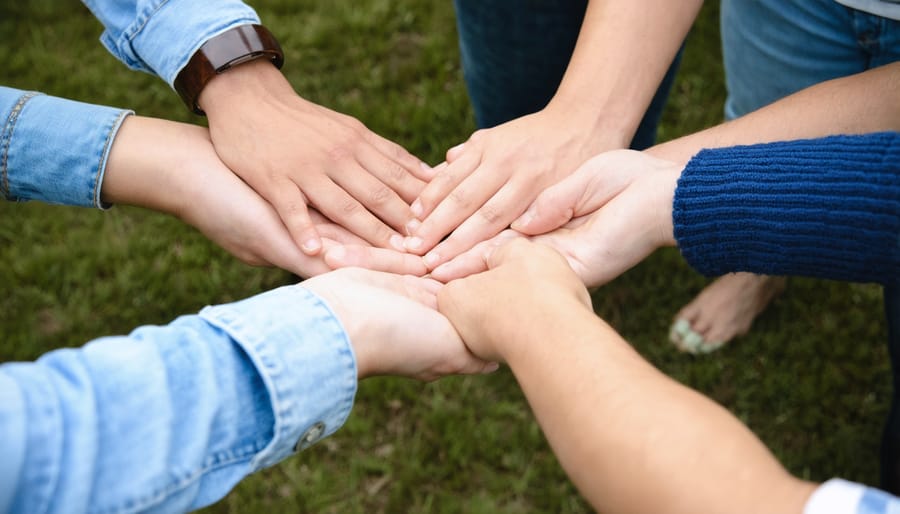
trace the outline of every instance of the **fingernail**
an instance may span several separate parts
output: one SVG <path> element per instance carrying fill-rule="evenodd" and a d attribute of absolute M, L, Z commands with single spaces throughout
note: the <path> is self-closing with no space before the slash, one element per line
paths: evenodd
<path fill-rule="evenodd" d="M 404 245 L 405 237 L 395 234 L 389 238 L 389 243 L 397 250 L 402 252 L 406 249 Z"/>
<path fill-rule="evenodd" d="M 411 206 L 411 211 L 413 215 L 417 218 L 422 218 L 423 208 L 420 199 L 416 199 Z"/>
<path fill-rule="evenodd" d="M 321 248 L 320 242 L 316 239 L 311 238 L 307 240 L 301 245 L 302 249 L 306 252 L 312 252 L 316 251 Z"/>
<path fill-rule="evenodd" d="M 417 220 L 412 218 L 405 226 L 408 235 L 413 236 L 422 224 Z"/>
<path fill-rule="evenodd" d="M 418 249 L 422 246 L 423 242 L 422 238 L 416 237 L 408 237 L 405 241 L 405 248 L 410 250 L 414 250 Z"/>
<path fill-rule="evenodd" d="M 433 168 L 424 162 L 420 160 L 420 167 L 423 171 L 427 173 L 431 173 L 433 170 Z"/>
<path fill-rule="evenodd" d="M 491 362 L 493 363 L 490 363 L 484 368 L 482 372 L 483 374 L 487 374 L 492 373 L 498 370 L 500 366 L 500 364 L 496 362 Z"/>
<path fill-rule="evenodd" d="M 427 267 L 430 269 L 434 268 L 437 263 L 438 263 L 440 259 L 440 255 L 435 252 L 430 252 L 423 258 Z"/>

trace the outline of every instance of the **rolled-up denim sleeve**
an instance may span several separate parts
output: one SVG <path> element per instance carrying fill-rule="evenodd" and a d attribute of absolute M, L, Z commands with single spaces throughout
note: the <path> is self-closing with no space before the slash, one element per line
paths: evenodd
<path fill-rule="evenodd" d="M 277 289 L 234 304 L 207 308 L 199 315 L 181 317 L 167 326 L 143 326 L 127 336 L 102 338 L 80 348 L 53 351 L 32 363 L 10 363 L 0 366 L 0 505 L 0 512 L 55 513 L 106 512 L 185 512 L 216 502 L 249 473 L 273 464 L 339 428 L 349 414 L 356 389 L 356 362 L 341 324 L 319 298 L 296 286 Z"/>
<path fill-rule="evenodd" d="M 0 86 L 0 189 L 7 200 L 17 201 L 38 200 L 49 203 L 81 206 L 108 207 L 101 202 L 100 193 L 108 156 L 115 136 L 123 121 L 132 111 L 83 103 Z"/>
<path fill-rule="evenodd" d="M 171 86 L 179 72 L 201 45 L 211 38 L 233 27 L 261 22 L 252 8 L 238 0 L 218 0 L 207 2 L 191 0 L 82 0 L 106 28 L 100 39 L 105 47 L 117 58 L 131 68 L 155 74 L 163 79 Z"/>

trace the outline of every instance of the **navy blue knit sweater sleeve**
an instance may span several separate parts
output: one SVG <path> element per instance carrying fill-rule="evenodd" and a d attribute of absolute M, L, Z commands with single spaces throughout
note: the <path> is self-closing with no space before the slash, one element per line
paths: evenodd
<path fill-rule="evenodd" d="M 879 133 L 860 136 L 833 136 L 827 138 L 704 150 L 691 159 L 678 182 L 673 205 L 674 234 L 681 252 L 690 265 L 702 273 L 711 276 L 740 271 L 772 275 L 809 276 L 859 282 L 875 282 L 887 285 L 900 285 L 900 133 Z"/>

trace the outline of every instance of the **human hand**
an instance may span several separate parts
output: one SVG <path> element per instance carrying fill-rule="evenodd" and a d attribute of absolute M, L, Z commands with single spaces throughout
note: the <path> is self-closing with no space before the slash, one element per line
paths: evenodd
<path fill-rule="evenodd" d="M 571 173 L 590 156 L 614 144 L 604 142 L 588 133 L 571 129 L 571 120 L 561 112 L 548 108 L 540 112 L 525 116 L 496 127 L 475 132 L 466 142 L 447 152 L 447 166 L 442 166 L 412 205 L 412 211 L 418 220 L 406 227 L 410 235 L 404 243 L 410 252 L 424 255 L 426 265 L 431 269 L 445 262 L 478 243 L 497 234 L 522 213 L 541 191 Z M 439 243 L 450 232 L 450 237 Z"/>
<path fill-rule="evenodd" d="M 331 271 L 328 262 L 331 252 L 340 253 L 346 244 L 348 248 L 366 247 L 368 243 L 329 221 L 314 211 L 310 211 L 311 218 L 324 238 L 325 252 L 313 258 L 299 251 L 274 209 L 235 175 L 219 160 L 205 129 L 196 126 L 137 116 L 131 116 L 124 121 L 113 143 L 101 190 L 103 201 L 136 205 L 175 215 L 200 230 L 204 235 L 247 264 L 279 267 L 305 277 Z M 424 266 L 419 258 L 391 250 L 366 248 L 366 264 L 375 269 L 394 272 L 424 274 Z"/>
<path fill-rule="evenodd" d="M 658 159 L 637 151 L 619 150 L 598 155 L 587 162 L 570 177 L 543 192 L 525 213 L 511 225 L 522 234 L 534 236 L 532 240 L 552 247 L 564 255 L 585 284 L 592 287 L 608 282 L 636 264 L 660 246 L 674 245 L 672 222 L 672 204 L 677 180 L 683 168 L 680 164 Z M 486 269 L 484 254 L 505 240 L 515 236 L 518 232 L 508 231 L 480 245 L 432 271 L 431 276 L 442 281 L 447 281 Z"/>
<path fill-rule="evenodd" d="M 484 264 L 488 271 L 452 281 L 443 287 L 438 294 L 439 309 L 451 322 L 472 352 L 483 359 L 491 361 L 505 361 L 524 333 L 528 333 L 535 324 L 553 324 L 559 319 L 555 313 L 579 309 L 591 309 L 591 299 L 586 289 L 562 256 L 551 248 L 518 237 L 493 248 L 484 254 Z"/>
<path fill-rule="evenodd" d="M 296 94 L 279 70 L 264 60 L 256 60 L 236 67 L 210 81 L 201 93 L 198 102 L 208 116 L 212 141 L 221 160 L 274 207 L 297 245 L 308 255 L 316 255 L 322 248 L 320 237 L 308 212 L 308 204 L 331 220 L 375 246 L 403 251 L 403 238 L 398 232 L 413 218 L 408 204 L 420 193 L 431 173 L 429 168 L 399 146 L 371 132 L 358 120 L 304 100 Z"/>
<path fill-rule="evenodd" d="M 497 364 L 478 359 L 471 354 L 447 319 L 437 311 L 436 293 L 442 286 L 438 282 L 423 278 L 383 273 L 357 268 L 347 268 L 313 278 L 300 284 L 324 299 L 333 310 L 344 326 L 356 354 L 359 379 L 376 375 L 398 375 L 423 380 L 432 380 L 448 374 L 464 374 L 487 373 L 497 370 Z"/>

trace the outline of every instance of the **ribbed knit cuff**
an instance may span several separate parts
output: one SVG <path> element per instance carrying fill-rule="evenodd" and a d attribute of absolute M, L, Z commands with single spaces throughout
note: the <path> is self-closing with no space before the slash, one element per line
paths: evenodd
<path fill-rule="evenodd" d="M 900 281 L 900 133 L 879 133 L 862 136 L 833 136 L 827 138 L 704 150 L 691 159 L 678 182 L 673 205 L 674 234 L 681 252 L 690 265 L 702 273 L 711 276 L 740 271 L 762 274 L 808 276 L 859 282 L 873 282 L 895 285 Z"/>

